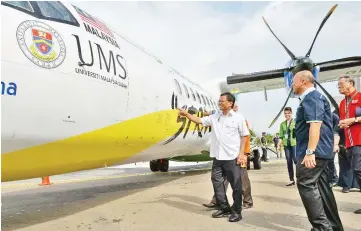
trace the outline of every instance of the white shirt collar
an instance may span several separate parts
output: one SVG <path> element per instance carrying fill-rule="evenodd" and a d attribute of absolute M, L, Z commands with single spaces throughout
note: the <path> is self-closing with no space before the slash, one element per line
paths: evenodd
<path fill-rule="evenodd" d="M 303 101 L 303 100 L 306 96 L 307 95 L 311 92 L 315 90 L 315 88 L 313 87 L 309 87 L 311 88 L 306 89 L 300 96 L 301 101 Z"/>
<path fill-rule="evenodd" d="M 219 112 L 219 114 L 218 119 L 223 116 L 226 117 L 235 115 L 236 113 L 232 108 L 228 113 L 227 115 L 224 115 L 222 111 Z"/>

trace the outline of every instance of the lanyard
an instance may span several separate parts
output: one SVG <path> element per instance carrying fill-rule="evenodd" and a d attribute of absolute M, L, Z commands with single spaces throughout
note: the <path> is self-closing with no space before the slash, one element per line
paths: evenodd
<path fill-rule="evenodd" d="M 287 130 L 289 129 L 292 123 L 293 119 L 293 117 L 290 121 L 289 126 L 286 122 L 286 126 Z"/>
<path fill-rule="evenodd" d="M 351 97 L 349 101 L 348 102 L 348 97 L 346 97 L 346 102 L 345 107 L 346 117 L 349 118 L 349 112 L 348 108 L 349 110 L 349 106 L 353 99 L 357 94 L 359 92 L 355 92 L 355 94 Z"/>

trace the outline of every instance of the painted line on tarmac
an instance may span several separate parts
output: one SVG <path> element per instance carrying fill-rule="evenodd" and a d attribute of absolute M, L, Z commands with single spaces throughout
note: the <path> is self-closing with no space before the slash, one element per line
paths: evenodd
<path fill-rule="evenodd" d="M 154 174 L 162 174 L 177 173 L 182 174 L 182 172 L 188 172 L 193 171 L 191 172 L 200 171 L 211 170 L 211 168 L 203 168 L 199 169 L 179 170 L 170 171 L 166 172 L 151 172 L 143 173 L 123 174 L 114 176 L 110 176 L 92 177 L 80 179 L 75 179 L 61 180 L 51 181 L 51 176 L 49 176 L 50 178 L 51 185 L 59 184 L 72 183 L 90 181 L 96 180 L 113 179 L 122 178 L 126 177 L 137 176 L 142 176 Z M 39 178 L 39 183 L 20 183 L 16 184 L 1 185 L 2 190 L 3 189 L 16 188 L 24 188 L 45 187 L 39 185 L 41 182 L 41 178 Z M 267 164 L 284 162 L 286 160 L 280 159 L 276 159 L 268 162 L 262 162 L 262 164 L 269 165 Z M 46 185 L 46 186 L 50 186 L 50 185 Z"/>
<path fill-rule="evenodd" d="M 92 177 L 80 179 L 73 179 L 63 180 L 51 181 L 51 176 L 49 176 L 51 185 L 58 184 L 72 183 L 81 182 L 91 181 L 96 180 L 113 179 L 129 177 L 134 176 L 143 176 L 155 174 L 162 174 L 177 173 L 182 174 L 182 172 L 192 172 L 201 171 L 212 170 L 209 168 L 203 168 L 201 169 L 180 170 L 175 171 L 161 172 L 153 172 L 141 173 L 125 174 L 114 176 L 110 176 Z M 14 183 L 16 184 L 2 185 L 1 186 L 2 189 L 15 188 L 24 188 L 28 187 L 32 188 L 37 187 L 43 187 L 45 186 L 41 186 L 37 183 L 20 183 L 18 184 Z M 49 185 L 44 185 L 47 186 L 51 186 Z"/>

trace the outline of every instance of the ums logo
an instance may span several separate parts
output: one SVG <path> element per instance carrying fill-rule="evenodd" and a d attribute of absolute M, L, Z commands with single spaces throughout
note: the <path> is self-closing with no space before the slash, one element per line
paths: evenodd
<path fill-rule="evenodd" d="M 18 26 L 16 34 L 17 40 L 21 50 L 27 58 L 35 64 L 43 68 L 51 69 L 60 66 L 63 62 L 65 58 L 66 54 L 66 49 L 65 44 L 59 33 L 54 30 L 53 28 L 46 24 L 41 22 L 30 20 L 22 23 Z"/>

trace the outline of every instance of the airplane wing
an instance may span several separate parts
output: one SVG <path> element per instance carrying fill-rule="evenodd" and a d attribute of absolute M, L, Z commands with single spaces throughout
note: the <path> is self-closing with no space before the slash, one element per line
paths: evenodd
<path fill-rule="evenodd" d="M 227 81 L 220 82 L 220 88 L 222 92 L 229 91 L 234 92 L 245 93 L 265 90 L 278 89 L 284 87 L 284 71 L 289 71 L 288 68 L 281 68 L 283 69 L 278 69 L 260 72 L 249 73 L 245 74 L 235 74 L 227 77 Z M 352 77 L 361 77 L 361 56 L 356 56 L 339 59 L 314 64 L 320 67 L 319 80 L 320 83 L 328 82 L 333 81 L 337 81 L 338 77 L 344 75 L 348 75 Z"/>

